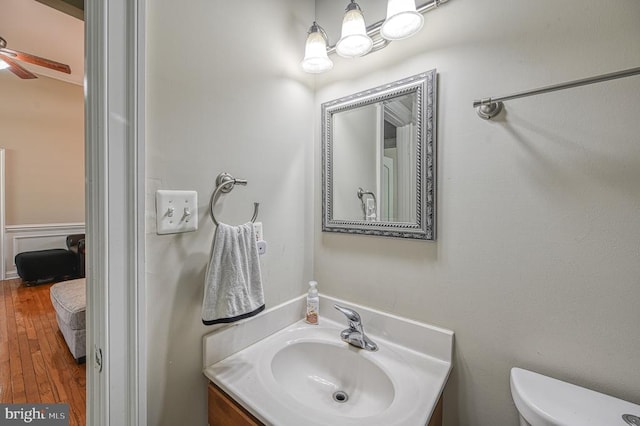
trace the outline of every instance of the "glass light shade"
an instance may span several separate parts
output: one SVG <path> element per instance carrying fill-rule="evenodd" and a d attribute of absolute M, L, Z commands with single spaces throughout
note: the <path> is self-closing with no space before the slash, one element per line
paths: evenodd
<path fill-rule="evenodd" d="M 0 70 L 5 69 L 9 67 L 9 64 L 4 61 L 1 58 L 0 61 Z"/>
<path fill-rule="evenodd" d="M 415 0 L 388 0 L 387 9 L 387 16 L 381 28 L 380 33 L 383 38 L 389 40 L 400 40 L 411 36 L 416 33 L 422 28 L 424 21 L 423 15 L 416 11 Z"/>
<path fill-rule="evenodd" d="M 336 46 L 336 52 L 341 56 L 350 58 L 362 56 L 370 52 L 373 45 L 373 41 L 367 34 L 364 18 L 362 13 L 357 4 L 355 8 L 348 8 L 344 16 L 342 26 L 341 37 Z"/>
<path fill-rule="evenodd" d="M 327 51 L 327 45 L 326 40 L 318 28 L 313 26 L 307 38 L 305 48 L 305 56 L 301 64 L 304 71 L 310 73 L 320 73 L 332 69 L 334 63 L 328 58 Z"/>

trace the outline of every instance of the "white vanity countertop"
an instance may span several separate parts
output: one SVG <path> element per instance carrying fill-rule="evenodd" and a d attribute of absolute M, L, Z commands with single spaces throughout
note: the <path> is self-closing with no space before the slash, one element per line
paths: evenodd
<path fill-rule="evenodd" d="M 310 325 L 295 319 L 302 316 L 305 298 L 301 297 L 271 309 L 263 314 L 211 333 L 204 338 L 204 374 L 257 418 L 266 424 L 284 426 L 341 424 L 350 425 L 423 426 L 427 423 L 443 390 L 451 370 L 451 358 L 453 343 L 453 332 L 380 312 L 337 299 L 321 296 L 321 325 Z M 332 308 L 335 303 L 353 308 L 361 315 L 366 334 L 380 347 L 378 351 L 372 352 L 353 347 L 341 341 L 339 332 L 346 328 L 346 320 L 341 313 Z M 325 370 L 336 370 L 332 377 L 349 376 L 354 387 L 352 400 L 340 405 L 331 400 L 331 391 L 326 396 L 317 392 L 317 387 L 331 389 L 332 383 L 325 383 Z M 293 358 L 283 356 L 283 348 L 291 349 L 295 345 Z M 277 366 L 273 360 L 279 357 L 290 364 Z M 319 347 L 323 354 L 307 352 Z M 305 383 L 312 383 L 308 390 Z M 336 364 L 344 364 L 342 369 Z"/>

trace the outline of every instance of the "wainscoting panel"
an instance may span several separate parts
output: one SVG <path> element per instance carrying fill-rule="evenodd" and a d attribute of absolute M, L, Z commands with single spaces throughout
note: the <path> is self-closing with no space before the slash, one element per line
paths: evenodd
<path fill-rule="evenodd" d="M 2 279 L 18 278 L 15 262 L 15 255 L 22 252 L 59 248 L 66 248 L 66 236 L 73 234 L 80 234 L 85 233 L 85 223 L 62 223 L 60 224 L 11 225 L 5 227 L 5 259 L 3 259 L 5 266 L 5 275 Z"/>

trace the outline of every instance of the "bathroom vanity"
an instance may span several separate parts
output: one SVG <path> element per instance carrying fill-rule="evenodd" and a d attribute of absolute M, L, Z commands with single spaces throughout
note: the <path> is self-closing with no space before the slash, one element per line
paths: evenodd
<path fill-rule="evenodd" d="M 212 382 L 209 382 L 208 389 L 208 422 L 209 426 L 258 426 L 263 424 L 239 404 L 231 398 Z"/>
<path fill-rule="evenodd" d="M 262 426 L 265 425 L 213 383 L 209 381 L 208 390 L 208 422 L 209 426 Z M 429 420 L 428 426 L 442 426 L 443 412 L 442 397 L 441 395 Z"/>
<path fill-rule="evenodd" d="M 338 424 L 342 425 L 429 426 L 442 424 L 442 393 L 450 372 L 453 341 L 453 332 L 321 295 L 320 302 L 321 321 L 319 325 L 310 325 L 299 319 L 304 311 L 304 297 L 297 298 L 256 316 L 215 331 L 204 337 L 204 373 L 208 378 L 209 425 L 317 425 Z M 340 337 L 347 324 L 344 315 L 332 308 L 336 303 L 357 310 L 369 338 L 376 343 L 377 350 L 366 350 L 344 342 Z"/>

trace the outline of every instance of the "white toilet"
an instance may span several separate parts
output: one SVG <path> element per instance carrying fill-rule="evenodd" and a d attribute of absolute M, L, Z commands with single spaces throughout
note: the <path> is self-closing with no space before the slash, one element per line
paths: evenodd
<path fill-rule="evenodd" d="M 513 368 L 510 375 L 511 391 L 514 402 L 520 414 L 520 426 L 640 426 L 640 406 L 632 403 L 519 368 Z"/>

